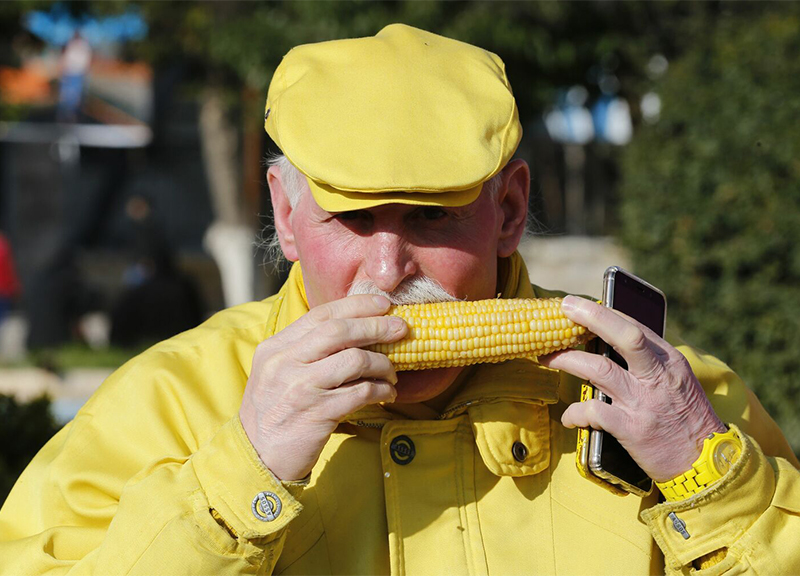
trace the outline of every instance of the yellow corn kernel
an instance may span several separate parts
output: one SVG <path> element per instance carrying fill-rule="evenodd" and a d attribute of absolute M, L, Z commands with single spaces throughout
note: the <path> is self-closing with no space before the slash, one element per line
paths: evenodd
<path fill-rule="evenodd" d="M 588 329 L 574 323 L 561 312 L 561 298 L 540 298 L 536 299 L 495 299 L 476 301 L 461 301 L 412 305 L 392 306 L 387 314 L 403 318 L 409 326 L 409 334 L 402 340 L 393 343 L 370 346 L 370 350 L 385 353 L 398 371 L 460 366 L 482 363 L 494 363 L 516 358 L 539 356 L 583 344 L 595 336 Z"/>

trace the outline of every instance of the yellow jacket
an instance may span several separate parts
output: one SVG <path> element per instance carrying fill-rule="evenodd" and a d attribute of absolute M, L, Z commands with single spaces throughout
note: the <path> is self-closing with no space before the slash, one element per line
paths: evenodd
<path fill-rule="evenodd" d="M 237 414 L 256 345 L 307 312 L 300 270 L 297 266 L 277 296 L 221 312 L 197 328 L 155 346 L 115 372 L 72 421 L 45 446 L 23 474 L 0 512 L 0 574 L 346 574 L 643 574 L 688 572 L 694 558 L 727 547 L 726 559 L 701 574 L 800 573 L 800 475 L 784 437 L 753 396 L 724 364 L 700 351 L 681 345 L 722 419 L 746 432 L 743 455 L 725 478 L 710 489 L 683 503 L 657 504 L 658 495 L 619 498 L 581 478 L 574 465 L 576 432 L 560 426 L 559 415 L 579 395 L 579 381 L 526 360 L 476 367 L 464 375 L 450 407 L 439 416 L 424 413 L 402 417 L 375 406 L 356 413 L 335 431 L 307 483 L 280 483 L 264 468 L 244 433 Z M 532 297 L 552 294 L 531 286 L 518 255 L 503 264 L 505 296 Z M 274 521 L 260 521 L 251 510 L 255 495 L 271 491 L 283 506 Z M 392 459 L 391 441 L 403 435 L 414 445 L 414 458 Z M 686 541 L 674 528 L 668 513 L 675 512 L 691 535 Z M 514 459 L 511 445 L 520 440 L 529 450 L 523 463 Z"/>

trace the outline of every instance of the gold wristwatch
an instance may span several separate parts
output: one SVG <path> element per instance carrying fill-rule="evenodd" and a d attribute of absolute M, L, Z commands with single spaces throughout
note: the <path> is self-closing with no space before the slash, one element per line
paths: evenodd
<path fill-rule="evenodd" d="M 668 501 L 678 501 L 690 498 L 716 482 L 723 477 L 738 458 L 742 450 L 742 443 L 740 437 L 730 428 L 726 433 L 714 433 L 704 440 L 702 451 L 690 470 L 668 481 L 662 482 L 656 482 L 656 485 Z"/>

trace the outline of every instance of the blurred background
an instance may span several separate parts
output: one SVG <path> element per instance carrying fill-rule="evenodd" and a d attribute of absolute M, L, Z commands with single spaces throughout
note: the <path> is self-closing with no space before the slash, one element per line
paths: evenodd
<path fill-rule="evenodd" d="M 800 318 L 800 4 L 757 2 L 664 2 L 307 1 L 303 2 L 0 2 L 0 502 L 33 453 L 70 418 L 111 371 L 154 342 L 194 326 L 221 308 L 268 296 L 278 289 L 286 271 L 270 263 L 260 247 L 272 221 L 263 158 L 277 149 L 263 131 L 263 110 L 269 78 L 283 55 L 295 44 L 374 34 L 388 23 L 402 22 L 479 45 L 499 54 L 505 61 L 525 131 L 518 155 L 531 164 L 534 232 L 521 248 L 535 284 L 599 296 L 603 270 L 612 263 L 627 267 L 667 292 L 670 324 L 686 339 L 726 361 L 749 383 L 800 453 L 800 356 L 797 352 Z"/>

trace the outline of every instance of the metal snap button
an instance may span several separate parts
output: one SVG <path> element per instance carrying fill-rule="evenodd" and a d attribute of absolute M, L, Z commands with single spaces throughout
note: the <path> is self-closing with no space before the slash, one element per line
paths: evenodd
<path fill-rule="evenodd" d="M 414 458 L 416 453 L 413 441 L 409 437 L 402 435 L 394 438 L 390 444 L 390 454 L 394 462 L 400 465 L 408 465 Z"/>
<path fill-rule="evenodd" d="M 686 528 L 686 523 L 682 519 L 678 518 L 674 512 L 669 512 L 668 517 L 672 523 L 674 530 L 681 534 L 684 539 L 689 539 L 690 535 Z"/>
<path fill-rule="evenodd" d="M 512 446 L 512 454 L 515 460 L 519 462 L 524 462 L 528 455 L 528 450 L 526 446 L 520 441 L 515 441 Z"/>
<path fill-rule="evenodd" d="M 281 512 L 282 504 L 280 499 L 275 493 L 268 491 L 263 491 L 256 495 L 252 502 L 251 508 L 253 513 L 259 520 L 267 522 L 275 520 Z"/>

